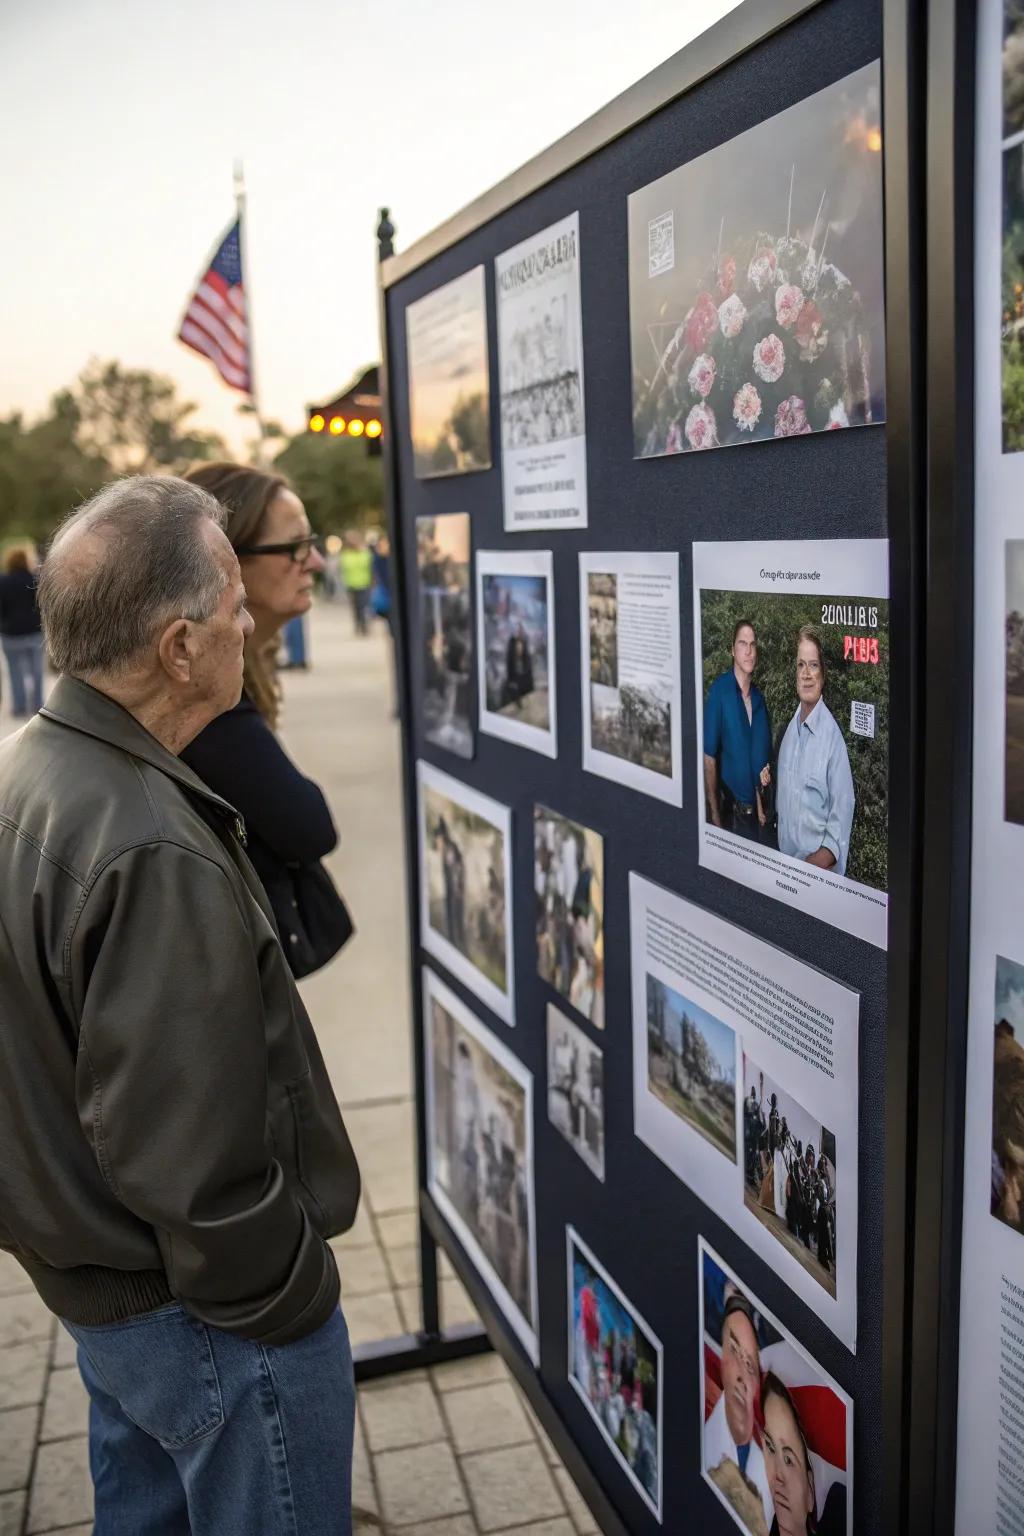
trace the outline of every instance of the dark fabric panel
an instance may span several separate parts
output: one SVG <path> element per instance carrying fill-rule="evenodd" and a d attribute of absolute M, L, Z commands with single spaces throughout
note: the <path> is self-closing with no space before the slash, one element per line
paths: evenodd
<path fill-rule="evenodd" d="M 395 414 L 402 551 L 415 593 L 415 517 L 452 511 L 470 512 L 474 548 L 554 550 L 559 749 L 557 762 L 480 734 L 474 759 L 467 763 L 423 742 L 421 719 L 413 723 L 413 752 L 513 808 L 517 1025 L 509 1030 L 452 977 L 444 977 L 533 1072 L 542 1383 L 632 1531 L 659 1529 L 567 1381 L 566 1223 L 570 1221 L 664 1343 L 664 1531 L 727 1532 L 737 1529 L 700 1476 L 697 1234 L 703 1234 L 783 1324 L 854 1399 L 854 1529 L 865 1534 L 880 1530 L 880 1364 L 884 1061 L 887 956 L 864 942 L 699 868 L 697 851 L 691 542 L 707 540 L 886 536 L 886 442 L 882 426 L 642 462 L 632 458 L 627 250 L 627 194 L 881 56 L 881 0 L 825 0 L 816 9 L 603 151 L 404 279 L 388 293 L 389 363 Z M 633 1135 L 627 875 L 633 868 L 860 991 L 859 1350 L 853 1356 L 773 1272 Z M 502 525 L 493 260 L 502 250 L 578 208 L 580 216 L 590 525 L 587 529 L 505 535 Z M 684 801 L 681 811 L 582 771 L 577 553 L 590 550 L 679 550 L 680 570 Z M 536 976 L 532 876 L 532 809 L 538 800 L 605 834 L 607 1023 L 603 1036 L 606 1090 L 606 1183 L 601 1186 L 546 1119 L 546 1002 L 558 999 Z M 413 477 L 408 417 L 404 309 L 409 303 L 482 261 L 487 278 L 494 467 L 489 471 L 426 482 Z M 419 654 L 413 642 L 410 673 L 416 695 L 423 685 Z"/>

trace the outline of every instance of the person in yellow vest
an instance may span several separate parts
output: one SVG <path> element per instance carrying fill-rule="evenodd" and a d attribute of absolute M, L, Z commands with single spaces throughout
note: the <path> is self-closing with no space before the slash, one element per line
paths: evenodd
<path fill-rule="evenodd" d="M 351 531 L 345 535 L 343 548 L 340 557 L 342 582 L 349 596 L 353 614 L 355 634 L 362 635 L 368 634 L 368 616 L 372 577 L 372 555 L 361 532 Z"/>

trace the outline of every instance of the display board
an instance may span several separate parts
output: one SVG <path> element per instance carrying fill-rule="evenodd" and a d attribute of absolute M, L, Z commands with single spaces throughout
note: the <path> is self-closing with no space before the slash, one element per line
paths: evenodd
<path fill-rule="evenodd" d="M 385 263 L 382 296 L 413 928 L 422 1208 L 607 1531 L 877 1532 L 890 1527 L 899 1456 L 900 1294 L 888 1294 L 883 1252 L 897 1256 L 904 1213 L 887 1168 L 888 1101 L 905 1032 L 886 1028 L 890 998 L 907 977 L 906 700 L 910 686 L 906 566 L 889 558 L 912 538 L 910 499 L 888 481 L 890 422 L 908 411 L 905 393 L 887 388 L 889 349 L 904 347 L 903 318 L 887 319 L 886 287 L 903 294 L 909 275 L 887 273 L 907 209 L 884 210 L 882 5 L 875 0 L 749 1 L 583 141 L 570 141 L 418 249 Z"/>

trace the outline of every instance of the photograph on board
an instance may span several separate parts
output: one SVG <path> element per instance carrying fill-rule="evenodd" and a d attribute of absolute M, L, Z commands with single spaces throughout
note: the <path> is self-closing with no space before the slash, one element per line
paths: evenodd
<path fill-rule="evenodd" d="M 604 1028 L 604 868 L 603 839 L 599 834 L 538 804 L 534 810 L 534 877 L 538 971 L 541 977 L 573 1005 L 597 1028 Z"/>
<path fill-rule="evenodd" d="M 629 912 L 634 1134 L 853 1352 L 857 1347 L 859 994 L 823 972 L 666 888 L 629 872 Z"/>
<path fill-rule="evenodd" d="M 1002 381 L 1002 441 L 1004 453 L 1024 450 L 1024 0 L 1003 0 L 1002 89 L 1002 293 L 1001 316 Z"/>
<path fill-rule="evenodd" d="M 532 1130 L 532 1077 L 526 1069 L 431 971 L 424 969 L 424 1016 L 427 1082 L 428 1186 L 534 1363 L 538 1361 Z"/>
<path fill-rule="evenodd" d="M 991 1214 L 1013 1230 L 1024 1234 L 1024 965 L 997 954 L 996 961 L 993 1060 L 992 1125 L 992 1173 Z"/>
<path fill-rule="evenodd" d="M 882 156 L 880 65 L 875 61 L 632 194 L 629 200 L 629 265 L 634 457 L 646 457 L 772 440 L 885 420 Z"/>
<path fill-rule="evenodd" d="M 599 1180 L 604 1180 L 604 1109 L 603 1054 L 582 1031 L 553 1005 L 549 1003 L 547 1010 L 548 1118 Z"/>
<path fill-rule="evenodd" d="M 512 913 L 510 860 L 511 816 L 509 809 L 421 761 L 417 765 L 419 816 L 420 914 L 423 945 L 505 1022 L 513 1023 Z"/>
<path fill-rule="evenodd" d="M 479 551 L 476 557 L 480 730 L 551 757 L 557 756 L 555 675 L 553 563 L 551 551 L 525 551 L 514 553 Z"/>
<path fill-rule="evenodd" d="M 589 553 L 580 555 L 581 671 L 584 769 L 678 806 L 682 805 L 680 646 L 679 640 L 678 555 L 674 553 Z"/>
<path fill-rule="evenodd" d="M 678 1116 L 685 1120 L 731 1161 L 736 1161 L 736 1032 L 649 973 L 646 977 L 647 1008 L 648 1074 L 649 1090 Z"/>
<path fill-rule="evenodd" d="M 731 543 L 694 545 L 699 771 L 704 792 L 699 801 L 700 862 L 885 948 L 887 938 L 889 609 L 887 543 L 879 540 L 793 544 Z"/>
<path fill-rule="evenodd" d="M 818 1119 L 761 1069 L 751 1056 L 744 1053 L 743 1117 L 745 1200 L 748 1209 L 834 1298 L 836 1291 L 836 1137 Z"/>
<path fill-rule="evenodd" d="M 852 1536 L 853 1480 L 852 1475 L 853 1401 L 805 1352 L 701 1238 L 698 1245 L 700 1295 L 702 1443 L 702 1474 L 741 1531 L 755 1536 Z"/>
<path fill-rule="evenodd" d="M 660 1521 L 662 1514 L 662 1400 L 663 1354 L 660 1341 L 571 1226 L 567 1228 L 569 1303 L 569 1380 L 636 1489 Z"/>
<path fill-rule="evenodd" d="M 488 469 L 491 465 L 485 268 L 478 266 L 407 306 L 406 317 L 410 421 L 416 478 L 431 478 Z"/>
<path fill-rule="evenodd" d="M 499 255 L 495 261 L 499 363 L 504 527 L 509 532 L 540 528 L 586 527 L 587 521 L 586 447 L 584 410 L 579 228 L 577 212 Z"/>
<path fill-rule="evenodd" d="M 470 514 L 452 513 L 439 516 L 420 516 L 416 521 L 423 669 L 422 703 L 425 739 L 463 758 L 471 758 L 474 750 L 471 704 L 473 646 L 470 591 Z"/>
<path fill-rule="evenodd" d="M 1006 672 L 1005 743 L 1005 818 L 1018 825 L 1024 825 L 1024 539 L 1006 541 L 1005 552 L 1006 574 Z"/>

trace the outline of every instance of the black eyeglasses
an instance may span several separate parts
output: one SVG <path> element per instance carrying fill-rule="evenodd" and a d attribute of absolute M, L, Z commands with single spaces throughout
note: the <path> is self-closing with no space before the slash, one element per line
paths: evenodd
<path fill-rule="evenodd" d="M 316 535 L 310 535 L 299 539 L 287 542 L 261 545 L 236 547 L 236 556 L 250 556 L 288 554 L 294 563 L 303 564 L 307 562 L 312 552 L 323 553 L 320 540 Z"/>

